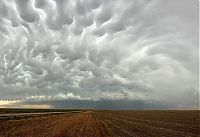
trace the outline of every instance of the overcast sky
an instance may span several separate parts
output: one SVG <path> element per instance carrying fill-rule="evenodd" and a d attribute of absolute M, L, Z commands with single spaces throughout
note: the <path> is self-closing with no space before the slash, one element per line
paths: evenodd
<path fill-rule="evenodd" d="M 0 107 L 30 107 L 53 108 L 109 108 L 113 109 L 142 108 L 167 108 L 171 109 L 182 108 L 191 109 L 198 108 L 199 88 L 199 62 L 198 58 L 199 50 L 199 37 L 198 33 L 199 29 L 199 12 L 198 10 L 199 4 L 198 0 L 0 0 Z"/>

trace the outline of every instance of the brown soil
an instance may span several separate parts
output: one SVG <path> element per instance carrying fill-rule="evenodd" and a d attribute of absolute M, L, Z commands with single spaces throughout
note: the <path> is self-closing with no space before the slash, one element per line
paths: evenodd
<path fill-rule="evenodd" d="M 8 120 L 0 121 L 0 137 L 158 137 L 200 137 L 199 132 L 200 126 L 199 119 L 199 111 L 86 111 L 88 112 L 73 113 L 61 114 L 49 116 L 35 117 L 26 119 L 14 120 Z"/>

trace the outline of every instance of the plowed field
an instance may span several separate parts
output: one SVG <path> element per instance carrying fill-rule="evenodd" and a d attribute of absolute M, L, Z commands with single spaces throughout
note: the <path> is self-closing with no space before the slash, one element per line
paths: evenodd
<path fill-rule="evenodd" d="M 199 131 L 200 127 L 199 119 L 199 111 L 188 111 L 181 110 L 183 111 L 88 111 L 77 113 L 71 113 L 61 114 L 46 116 L 35 117 L 31 117 L 24 119 L 4 120 L 0 121 L 0 137 L 158 137 L 200 137 Z"/>

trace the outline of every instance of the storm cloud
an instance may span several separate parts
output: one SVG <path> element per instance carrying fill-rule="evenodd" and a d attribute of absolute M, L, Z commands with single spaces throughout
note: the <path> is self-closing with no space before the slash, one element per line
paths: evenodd
<path fill-rule="evenodd" d="M 23 104 L 37 104 L 42 102 L 53 107 L 62 108 L 74 107 L 79 108 L 106 108 L 105 102 L 112 102 L 108 108 L 123 109 L 123 103 L 125 108 L 199 108 L 199 36 L 198 32 L 199 28 L 199 2 L 196 0 L 170 0 L 166 1 L 162 0 L 0 0 L 0 102 L 7 100 Z M 61 102 L 72 102 L 72 106 L 66 105 Z"/>

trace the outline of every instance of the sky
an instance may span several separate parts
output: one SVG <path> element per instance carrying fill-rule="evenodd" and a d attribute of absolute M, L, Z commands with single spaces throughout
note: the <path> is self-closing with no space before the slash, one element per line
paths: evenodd
<path fill-rule="evenodd" d="M 199 0 L 85 0 L 0 0 L 0 107 L 31 108 L 73 108 L 112 109 L 192 109 L 199 108 Z"/>

